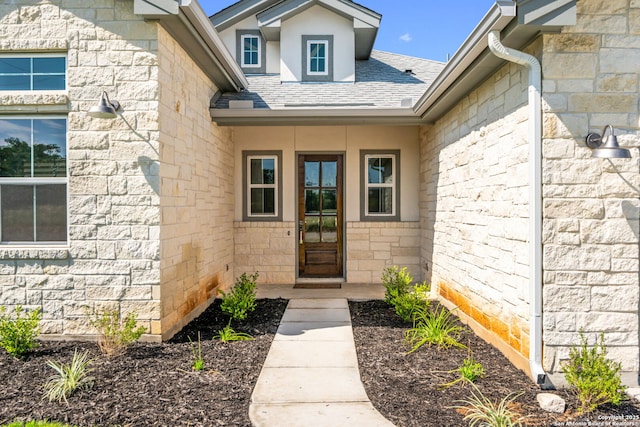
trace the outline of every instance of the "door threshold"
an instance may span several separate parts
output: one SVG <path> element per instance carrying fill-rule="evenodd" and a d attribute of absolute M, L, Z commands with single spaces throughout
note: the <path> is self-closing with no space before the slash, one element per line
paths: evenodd
<path fill-rule="evenodd" d="M 295 282 L 296 284 L 315 283 L 344 283 L 345 279 L 341 277 L 321 278 L 316 278 L 308 277 L 310 278 L 304 277 L 306 278 L 297 278 Z"/>

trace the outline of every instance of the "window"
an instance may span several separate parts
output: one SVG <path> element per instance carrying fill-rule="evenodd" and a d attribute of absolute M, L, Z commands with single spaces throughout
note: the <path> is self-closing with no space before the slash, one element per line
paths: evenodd
<path fill-rule="evenodd" d="M 266 221 L 281 220 L 281 173 L 279 165 L 280 164 L 281 152 L 243 152 L 244 162 L 245 197 L 244 208 L 244 217 L 245 221 Z"/>
<path fill-rule="evenodd" d="M 260 67 L 260 40 L 258 36 L 250 35 L 243 35 L 241 36 L 243 52 L 242 59 L 241 67 Z"/>
<path fill-rule="evenodd" d="M 66 58 L 62 55 L 43 55 L 34 56 L 19 55 L 11 56 L 0 56 L 0 90 L 23 91 L 46 90 L 65 90 L 66 86 Z"/>
<path fill-rule="evenodd" d="M 44 118 L 15 118 L 0 118 L 0 242 L 5 243 L 56 243 L 67 242 L 67 181 L 66 148 L 67 118 L 48 117 Z"/>
<path fill-rule="evenodd" d="M 380 221 L 391 220 L 396 221 L 400 220 L 399 207 L 399 151 L 395 150 L 388 151 L 361 151 L 362 196 L 361 201 L 361 220 Z"/>
<path fill-rule="evenodd" d="M 322 35 L 314 36 L 305 34 L 302 38 L 302 81 L 311 82 L 329 82 L 333 81 L 333 67 L 332 63 L 333 51 L 333 35 Z"/>
<path fill-rule="evenodd" d="M 236 55 L 237 61 L 244 72 L 248 74 L 262 74 L 266 73 L 266 51 L 265 42 L 259 30 L 236 30 Z"/>
<path fill-rule="evenodd" d="M 311 40 L 307 41 L 308 57 L 308 65 L 307 74 L 312 75 L 314 74 L 319 75 L 327 75 L 327 61 L 328 41 L 319 41 Z"/>

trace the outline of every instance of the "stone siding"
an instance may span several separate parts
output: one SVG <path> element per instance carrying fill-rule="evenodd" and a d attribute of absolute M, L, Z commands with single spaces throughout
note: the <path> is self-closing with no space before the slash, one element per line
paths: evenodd
<path fill-rule="evenodd" d="M 68 217 L 69 241 L 67 247 L 6 247 L 0 250 L 0 305 L 13 306 L 19 304 L 43 308 L 43 334 L 71 336 L 95 333 L 86 321 L 85 310 L 115 308 L 124 312 L 137 311 L 141 323 L 154 335 L 160 332 L 160 305 L 158 292 L 160 203 L 157 184 L 158 137 L 157 24 L 148 22 L 133 14 L 133 2 L 121 0 L 103 0 L 84 3 L 70 0 L 52 0 L 40 2 L 17 0 L 0 4 L 0 53 L 67 52 L 67 90 L 57 94 L 33 92 L 0 94 L 1 112 L 35 115 L 46 111 L 68 115 Z M 99 98 L 103 90 L 123 105 L 122 117 L 112 120 L 89 118 L 86 112 Z"/>
<path fill-rule="evenodd" d="M 347 222 L 346 241 L 346 275 L 348 283 L 381 283 L 381 276 L 385 268 L 393 266 L 406 267 L 416 282 L 421 280 L 422 274 L 420 267 L 420 222 Z"/>
<path fill-rule="evenodd" d="M 544 367 L 553 372 L 559 372 L 561 361 L 568 358 L 569 347 L 579 341 L 579 331 L 583 330 L 591 344 L 603 332 L 609 355 L 622 363 L 623 371 L 638 371 L 639 238 L 640 181 L 638 153 L 639 94 L 638 85 L 640 72 L 640 4 L 623 0 L 604 1 L 582 0 L 577 2 L 578 12 L 577 26 L 564 28 L 563 33 L 544 35 L 543 64 L 543 94 L 545 102 L 543 178 L 544 216 Z M 615 126 L 620 145 L 632 148 L 632 159 L 591 159 L 591 151 L 584 143 L 587 132 L 600 132 L 607 123 Z"/>
<path fill-rule="evenodd" d="M 420 265 L 429 269 L 425 273 L 435 293 L 458 308 L 456 313 L 471 319 L 486 330 L 491 342 L 502 344 L 504 353 L 517 356 L 515 362 L 521 366 L 529 352 L 528 226 L 528 190 L 527 97 L 528 75 L 518 65 L 507 65 L 493 75 L 432 126 L 423 127 L 421 133 L 420 202 L 422 237 Z"/>
<path fill-rule="evenodd" d="M 210 299 L 216 296 L 218 288 L 225 289 L 233 283 L 233 260 L 234 154 L 231 129 L 217 127 L 208 116 L 209 101 L 218 89 L 197 65 L 162 27 L 159 31 L 158 45 L 159 81 L 163 83 L 160 87 L 160 165 L 161 219 L 160 240 L 161 244 L 160 291 L 162 302 L 162 332 L 164 337 L 169 336 L 206 307 Z"/>
<path fill-rule="evenodd" d="M 267 284 L 295 284 L 297 267 L 296 248 L 296 222 L 285 221 L 287 222 L 235 222 L 235 269 L 238 275 L 245 273 L 251 274 L 255 271 L 259 273 L 258 283 Z"/>

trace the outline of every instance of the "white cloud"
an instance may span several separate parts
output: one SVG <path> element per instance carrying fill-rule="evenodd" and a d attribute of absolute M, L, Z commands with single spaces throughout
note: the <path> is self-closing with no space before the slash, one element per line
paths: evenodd
<path fill-rule="evenodd" d="M 401 40 L 407 43 L 412 41 L 412 38 L 410 34 L 408 33 L 406 33 L 399 37 L 400 41 Z"/>

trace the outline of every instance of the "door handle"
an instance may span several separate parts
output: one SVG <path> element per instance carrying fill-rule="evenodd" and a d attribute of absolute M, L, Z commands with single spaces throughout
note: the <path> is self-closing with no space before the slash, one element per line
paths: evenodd
<path fill-rule="evenodd" d="M 299 221 L 299 244 L 302 245 L 303 243 L 303 221 Z"/>

